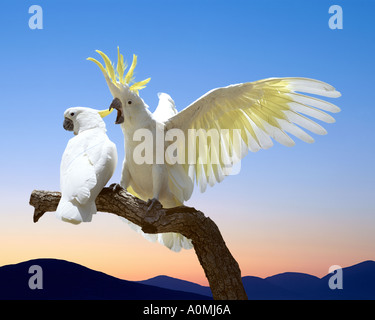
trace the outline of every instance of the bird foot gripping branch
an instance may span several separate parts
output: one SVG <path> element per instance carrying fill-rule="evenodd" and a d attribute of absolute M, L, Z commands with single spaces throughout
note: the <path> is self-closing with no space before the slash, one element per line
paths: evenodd
<path fill-rule="evenodd" d="M 151 212 L 153 208 L 162 208 L 162 204 L 157 200 L 159 199 L 153 198 L 154 199 L 149 199 L 146 203 L 147 207 L 148 205 L 147 212 Z"/>
<path fill-rule="evenodd" d="M 116 183 L 114 183 L 112 184 L 107 188 L 114 190 L 112 191 L 117 192 L 122 189 L 123 189 L 120 184 Z"/>

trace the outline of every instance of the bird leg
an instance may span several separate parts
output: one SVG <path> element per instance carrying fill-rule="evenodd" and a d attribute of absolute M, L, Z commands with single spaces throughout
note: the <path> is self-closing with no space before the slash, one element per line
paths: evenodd
<path fill-rule="evenodd" d="M 146 204 L 148 207 L 146 211 L 148 212 L 152 211 L 153 207 L 158 207 L 162 208 L 162 206 L 158 199 L 156 198 L 152 198 L 154 199 L 149 199 L 146 203 Z"/>
<path fill-rule="evenodd" d="M 117 111 L 117 115 L 116 119 L 115 124 L 120 124 L 124 122 L 124 118 L 123 113 L 121 100 L 117 98 L 114 98 L 109 108 L 109 110 L 116 109 Z"/>
<path fill-rule="evenodd" d="M 160 193 L 163 187 L 163 177 L 165 177 L 165 166 L 164 166 L 160 164 L 153 164 L 152 167 L 152 174 L 153 194 L 153 198 L 148 200 L 147 203 L 148 207 L 147 212 L 151 211 L 153 207 L 157 207 L 162 208 L 162 204 L 160 203 L 158 199 L 159 199 Z"/>

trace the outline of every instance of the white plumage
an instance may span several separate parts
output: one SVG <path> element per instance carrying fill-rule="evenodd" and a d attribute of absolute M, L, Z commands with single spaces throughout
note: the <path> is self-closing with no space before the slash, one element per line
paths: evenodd
<path fill-rule="evenodd" d="M 342 96 L 332 85 L 313 79 L 299 78 L 271 78 L 254 82 L 238 84 L 212 90 L 198 99 L 186 108 L 165 122 L 165 130 L 179 128 L 187 134 L 189 129 L 202 129 L 206 131 L 213 129 L 220 131 L 224 129 L 234 130 L 239 128 L 241 135 L 238 139 L 233 139 L 219 146 L 224 146 L 224 152 L 233 160 L 232 165 L 241 160 L 248 150 L 255 152 L 261 149 L 267 149 L 273 146 L 273 139 L 281 144 L 290 147 L 295 145 L 294 141 L 288 134 L 288 132 L 306 143 L 313 143 L 314 139 L 303 130 L 308 130 L 319 135 L 324 135 L 328 132 L 320 125 L 306 116 L 312 117 L 327 123 L 335 122 L 334 118 L 323 111 L 335 113 L 341 111 L 338 107 L 326 101 L 299 93 L 297 91 L 334 98 Z M 223 161 L 213 165 L 212 154 L 220 154 L 221 150 L 212 150 L 218 146 L 210 142 L 213 140 L 208 140 L 207 148 L 198 151 L 194 163 L 183 167 L 193 181 L 195 179 L 203 193 L 210 178 L 211 180 L 210 186 L 221 181 L 228 174 L 222 174 L 228 167 Z M 201 163 L 200 159 L 205 159 L 204 164 Z"/>
<path fill-rule="evenodd" d="M 171 97 L 165 93 L 159 94 L 159 103 L 153 115 L 137 92 L 143 88 L 149 79 L 130 85 L 136 61 L 136 55 L 127 75 L 123 78 L 125 67 L 122 55 L 118 52 L 117 71 L 105 53 L 97 51 L 103 58 L 106 68 L 96 60 L 90 57 L 101 69 L 114 99 L 111 106 L 119 111 L 118 119 L 125 137 L 125 159 L 123 165 L 122 179 L 120 184 L 130 192 L 144 200 L 152 199 L 151 206 L 157 198 L 165 208 L 180 205 L 191 197 L 195 181 L 202 193 L 206 190 L 207 184 L 211 186 L 223 180 L 231 171 L 232 167 L 242 159 L 249 150 L 253 152 L 271 147 L 274 140 L 289 147 L 295 144 L 290 134 L 310 144 L 315 141 L 305 130 L 320 135 L 328 133 L 324 128 L 309 117 L 328 123 L 335 122 L 334 118 L 324 111 L 335 113 L 341 111 L 338 107 L 326 101 L 299 92 L 335 98 L 341 94 L 330 85 L 317 80 L 302 78 L 273 78 L 252 82 L 237 84 L 211 90 L 179 113 Z M 190 132 L 194 131 L 199 139 L 205 139 L 206 143 L 202 148 L 188 149 L 185 142 L 178 147 L 185 150 L 184 161 L 173 164 L 166 162 L 162 164 L 156 162 L 158 150 L 153 150 L 154 162 L 139 164 L 134 161 L 134 154 L 140 144 L 133 136 L 140 129 L 146 129 L 152 133 L 153 141 L 149 144 L 154 144 L 158 132 L 168 132 L 177 128 L 185 137 L 189 137 Z M 151 235 L 145 236 L 152 240 L 158 240 L 172 250 L 179 251 L 181 247 L 190 248 L 191 242 L 179 234 L 172 234 Z M 215 143 L 214 134 L 207 140 L 211 130 L 218 133 L 219 144 Z M 172 142 L 165 144 L 164 152 Z M 229 135 L 225 130 L 234 131 Z M 140 228 L 134 227 L 140 232 Z"/>
<path fill-rule="evenodd" d="M 92 215 L 96 213 L 96 209 L 95 200 L 97 196 L 113 175 L 117 162 L 117 152 L 115 144 L 111 142 L 106 134 L 105 124 L 97 110 L 80 107 L 76 107 L 67 109 L 64 114 L 64 128 L 70 131 L 74 131 L 75 136 L 70 139 L 64 152 L 62 157 L 60 169 L 60 185 L 62 196 L 55 214 L 61 220 L 75 224 L 82 222 L 88 222 L 92 220 Z"/>

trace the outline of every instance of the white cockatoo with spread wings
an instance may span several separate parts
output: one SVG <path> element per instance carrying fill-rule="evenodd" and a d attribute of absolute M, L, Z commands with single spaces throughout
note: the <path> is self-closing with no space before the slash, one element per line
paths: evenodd
<path fill-rule="evenodd" d="M 178 112 L 171 97 L 165 93 L 159 94 L 159 103 L 153 114 L 139 95 L 139 90 L 143 89 L 150 79 L 135 82 L 133 77 L 137 59 L 135 55 L 128 71 L 125 76 L 126 63 L 118 48 L 118 59 L 116 68 L 105 53 L 97 50 L 104 61 L 105 66 L 93 58 L 87 58 L 99 66 L 104 76 L 113 98 L 110 108 L 118 111 L 116 123 L 120 124 L 125 138 L 125 156 L 120 185 L 129 192 L 148 202 L 150 210 L 157 200 L 166 208 L 180 205 L 191 197 L 195 182 L 203 193 L 207 186 L 220 182 L 230 173 L 230 169 L 246 155 L 248 150 L 255 152 L 261 149 L 269 149 L 273 144 L 273 140 L 289 147 L 296 144 L 290 135 L 308 143 L 314 143 L 314 138 L 306 130 L 318 135 L 323 135 L 328 132 L 311 118 L 332 124 L 336 120 L 326 112 L 335 113 L 341 111 L 335 104 L 316 98 L 316 95 L 332 98 L 340 97 L 340 93 L 327 83 L 307 78 L 271 78 L 252 82 L 236 84 L 214 89 L 203 95 L 184 109 Z M 192 247 L 191 241 L 179 234 L 166 233 L 155 235 L 143 235 L 149 239 L 158 241 L 174 251 L 179 251 L 182 247 L 187 249 Z M 153 161 L 140 163 L 136 159 L 135 154 L 141 143 L 148 144 L 139 137 L 140 130 L 151 132 L 151 139 L 149 148 L 153 153 Z M 154 145 L 159 132 L 165 135 L 163 150 L 157 150 Z M 202 144 L 189 146 L 185 140 L 177 139 L 180 132 L 191 140 L 206 141 Z M 170 161 L 156 161 L 160 154 Z M 169 147 L 179 154 L 175 152 L 168 152 Z M 168 132 L 174 132 L 168 138 Z M 133 225 L 141 233 L 140 229 Z"/>

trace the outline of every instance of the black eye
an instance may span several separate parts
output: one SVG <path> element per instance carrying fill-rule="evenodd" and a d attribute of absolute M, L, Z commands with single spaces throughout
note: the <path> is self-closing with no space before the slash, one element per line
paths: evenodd
<path fill-rule="evenodd" d="M 74 116 L 76 114 L 73 112 L 69 114 L 72 116 Z"/>
<path fill-rule="evenodd" d="M 131 102 L 133 101 L 129 100 L 127 102 L 129 105 L 133 103 Z"/>

